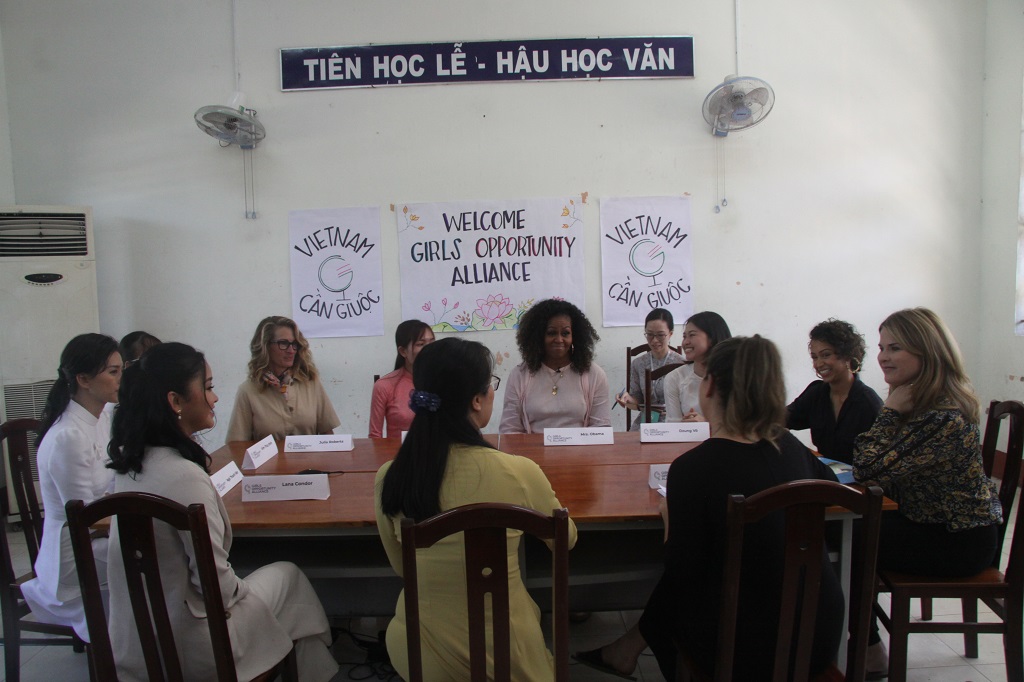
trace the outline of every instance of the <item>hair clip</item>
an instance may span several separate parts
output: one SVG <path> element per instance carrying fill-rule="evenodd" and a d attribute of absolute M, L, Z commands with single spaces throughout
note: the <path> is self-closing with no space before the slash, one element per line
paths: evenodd
<path fill-rule="evenodd" d="M 410 394 L 410 398 L 409 407 L 417 414 L 427 411 L 432 413 L 437 411 L 441 404 L 441 398 L 437 395 L 429 392 L 418 390 L 413 390 Z"/>

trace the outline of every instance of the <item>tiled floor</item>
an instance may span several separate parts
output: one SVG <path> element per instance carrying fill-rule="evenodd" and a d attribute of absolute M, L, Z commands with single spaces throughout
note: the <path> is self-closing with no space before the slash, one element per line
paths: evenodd
<path fill-rule="evenodd" d="M 980 635 L 979 658 L 971 660 L 962 657 L 963 640 L 959 635 L 918 634 L 910 638 L 908 681 L 915 682 L 1001 682 L 1006 681 L 1001 638 L 995 635 Z M 28 682 L 89 682 L 85 654 L 74 654 L 69 646 L 22 647 L 21 681 Z M 640 612 L 595 613 L 587 622 L 572 625 L 570 647 L 572 651 L 594 648 L 617 637 L 636 621 Z M 366 661 L 366 652 L 353 644 L 347 636 L 342 635 L 334 646 L 335 658 L 344 665 L 334 680 L 341 681 L 350 680 L 387 679 L 360 662 Z M 663 680 L 655 660 L 649 654 L 641 657 L 636 675 L 639 680 L 650 682 Z M 8 536 L 17 569 L 25 569 L 29 565 L 22 534 L 9 532 Z M 574 663 L 570 669 L 573 682 L 595 681 L 608 682 L 614 678 Z M 373 636 L 378 625 L 375 619 L 357 619 L 337 624 L 368 637 Z M 959 613 L 959 600 L 937 600 L 934 605 L 935 618 Z M 1013 526 L 1008 530 L 1006 556 Z M 0 665 L 0 681 L 4 668 Z M 887 638 L 883 627 L 882 636 Z"/>

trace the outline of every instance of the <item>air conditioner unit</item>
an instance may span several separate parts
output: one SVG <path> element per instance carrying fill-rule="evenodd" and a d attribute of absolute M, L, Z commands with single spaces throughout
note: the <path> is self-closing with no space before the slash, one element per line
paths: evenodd
<path fill-rule="evenodd" d="M 56 379 L 60 353 L 74 335 L 99 330 L 94 241 L 91 210 L 86 207 L 23 206 L 0 206 L 0 352 L 1 415 L 4 421 L 24 417 L 39 418 L 50 386 Z M 20 514 L 12 490 L 8 488 L 8 502 L 11 515 Z M 30 444 L 34 478 L 38 479 L 35 464 L 35 439 Z M 10 479 L 6 451 L 4 457 L 5 481 Z"/>

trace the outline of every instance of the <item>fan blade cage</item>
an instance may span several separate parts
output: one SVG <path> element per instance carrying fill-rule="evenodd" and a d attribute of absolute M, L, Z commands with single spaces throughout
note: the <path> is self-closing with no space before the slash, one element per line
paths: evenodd
<path fill-rule="evenodd" d="M 217 139 L 230 144 L 236 144 L 245 149 L 251 149 L 266 136 L 265 128 L 255 117 L 255 113 L 250 110 L 241 111 L 223 106 L 214 105 L 201 108 L 195 113 L 195 119 L 198 127 L 206 133 Z"/>
<path fill-rule="evenodd" d="M 774 93 L 770 85 L 761 79 L 749 77 L 730 78 L 712 90 L 705 99 L 702 114 L 716 136 L 723 136 L 732 131 L 751 127 L 762 121 L 771 110 L 774 104 Z"/>

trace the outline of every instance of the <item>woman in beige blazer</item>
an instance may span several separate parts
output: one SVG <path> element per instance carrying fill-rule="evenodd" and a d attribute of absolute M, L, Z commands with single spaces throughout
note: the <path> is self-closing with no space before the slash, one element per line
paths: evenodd
<path fill-rule="evenodd" d="M 260 440 L 271 434 L 279 441 L 289 435 L 329 435 L 341 423 L 320 381 L 307 341 L 293 320 L 280 316 L 270 316 L 262 320 L 257 327 L 250 344 L 251 358 L 248 365 L 248 378 L 239 387 L 230 421 L 226 441 L 245 441 Z"/>
<path fill-rule="evenodd" d="M 205 507 L 224 604 L 229 613 L 228 626 L 239 680 L 248 680 L 276 665 L 295 644 L 300 680 L 326 682 L 339 669 L 329 652 L 330 632 L 324 610 L 306 577 L 293 563 L 279 562 L 260 568 L 243 580 L 236 575 L 228 561 L 232 535 L 228 515 L 209 477 L 210 457 L 191 435 L 213 427 L 215 396 L 211 371 L 202 353 L 182 343 L 166 343 L 155 347 L 125 371 L 120 394 L 122 408 L 115 412 L 110 445 L 115 492 L 145 492 L 160 495 L 185 505 L 201 502 Z M 186 680 L 214 679 L 216 670 L 191 543 L 167 526 L 158 523 L 156 534 L 163 587 Z M 110 586 L 110 636 L 121 680 L 147 680 L 146 668 L 129 601 L 116 522 L 111 529 L 108 575 Z"/>

